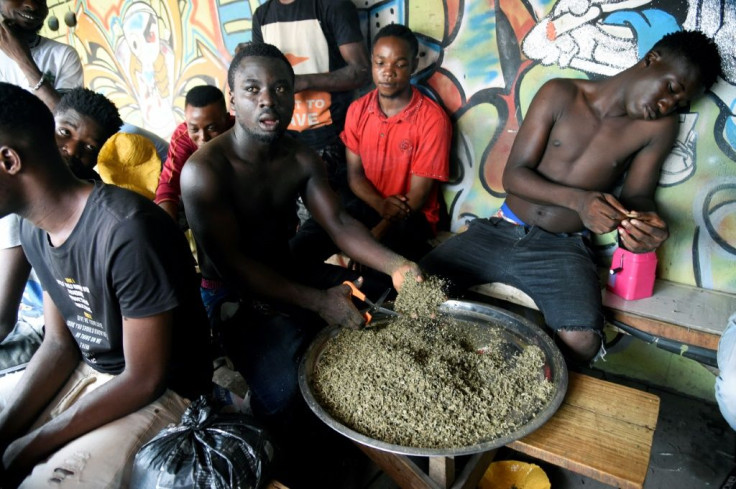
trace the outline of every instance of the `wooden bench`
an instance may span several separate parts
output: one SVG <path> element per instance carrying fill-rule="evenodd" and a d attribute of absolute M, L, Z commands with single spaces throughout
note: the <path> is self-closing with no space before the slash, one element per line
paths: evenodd
<path fill-rule="evenodd" d="M 726 327 L 729 317 L 736 312 L 736 295 L 677 283 L 664 280 L 656 280 L 652 297 L 633 301 L 628 301 L 608 291 L 603 292 L 603 303 L 609 318 L 622 322 L 654 336 L 674 340 L 684 344 L 696 346 L 711 350 L 717 350 L 718 342 Z"/>
<path fill-rule="evenodd" d="M 509 448 L 613 486 L 625 489 L 642 488 L 647 474 L 655 428 L 657 423 L 660 401 L 656 395 L 584 375 L 571 373 L 567 396 L 556 414 L 542 427 L 524 438 L 509 444 Z"/>
<path fill-rule="evenodd" d="M 726 328 L 729 316 L 736 312 L 736 295 L 686 285 L 664 280 L 656 280 L 653 294 L 650 298 L 628 301 L 603 288 L 602 293 L 603 306 L 608 319 L 618 321 L 655 337 L 668 339 L 709 350 L 717 350 L 718 341 Z M 471 291 L 500 300 L 520 305 L 532 309 L 538 309 L 533 300 L 520 290 L 506 284 L 492 283 L 471 287 Z"/>
<path fill-rule="evenodd" d="M 540 428 L 527 436 L 508 445 L 511 449 L 611 485 L 626 489 L 642 488 L 647 474 L 653 438 L 659 411 L 659 398 L 655 395 L 585 375 L 571 373 L 565 400 L 552 418 Z M 454 457 L 430 457 L 428 472 L 423 470 L 410 458 L 359 444 L 357 445 L 403 489 L 468 489 L 476 487 L 495 455 L 495 450 L 474 455 L 464 466 L 456 478 Z"/>

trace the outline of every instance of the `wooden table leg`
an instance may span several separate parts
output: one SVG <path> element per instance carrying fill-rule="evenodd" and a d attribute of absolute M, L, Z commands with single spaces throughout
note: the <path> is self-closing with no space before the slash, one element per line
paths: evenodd
<path fill-rule="evenodd" d="M 451 456 L 434 456 L 429 458 L 429 477 L 438 484 L 439 487 L 443 489 L 449 489 L 455 480 L 455 458 Z"/>
<path fill-rule="evenodd" d="M 496 454 L 496 449 L 472 455 L 463 468 L 459 476 L 455 479 L 455 462 L 454 457 L 429 457 L 429 475 L 417 466 L 409 457 L 376 449 L 356 442 L 356 445 L 370 458 L 393 480 L 403 489 L 475 489 L 478 483 Z"/>
<path fill-rule="evenodd" d="M 380 450 L 358 443 L 355 444 L 403 489 L 443 489 L 406 456 Z"/>
<path fill-rule="evenodd" d="M 460 474 L 450 489 L 475 489 L 485 473 L 488 467 L 496 456 L 497 448 L 489 451 L 479 453 L 472 455 L 471 459 L 467 462 Z"/>

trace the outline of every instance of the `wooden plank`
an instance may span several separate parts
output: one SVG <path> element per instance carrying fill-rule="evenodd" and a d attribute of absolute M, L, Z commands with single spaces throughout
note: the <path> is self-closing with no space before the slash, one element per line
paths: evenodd
<path fill-rule="evenodd" d="M 443 489 L 449 489 L 455 480 L 455 458 L 453 457 L 433 456 L 435 457 L 429 457 L 429 477 L 434 481 Z"/>
<path fill-rule="evenodd" d="M 609 310 L 610 318 L 621 322 L 639 330 L 657 337 L 670 339 L 688 345 L 692 345 L 716 351 L 721 335 L 717 334 L 709 333 L 664 322 L 621 311 L 613 310 Z"/>
<path fill-rule="evenodd" d="M 654 395 L 587 376 L 571 373 L 568 395 L 558 411 L 546 424 L 526 437 L 507 445 L 512 449 L 614 486 L 629 489 L 642 488 L 648 469 L 654 430 L 659 409 L 659 399 Z"/>
<path fill-rule="evenodd" d="M 408 457 L 376 449 L 360 443 L 354 443 L 385 472 L 395 482 L 403 489 L 443 489 L 425 473 Z"/>
<path fill-rule="evenodd" d="M 649 298 L 632 301 L 627 301 L 607 291 L 603 294 L 603 303 L 606 308 L 664 323 L 674 324 L 688 329 L 716 335 L 722 335 L 728 322 L 728 318 L 736 311 L 736 295 L 677 283 L 664 280 L 656 280 L 653 295 Z"/>
<path fill-rule="evenodd" d="M 656 428 L 660 401 L 659 396 L 633 388 L 617 384 L 589 376 L 570 372 L 569 376 L 568 389 L 564 402 L 569 405 L 598 414 L 638 426 L 645 427 L 652 430 Z"/>
<path fill-rule="evenodd" d="M 608 310 L 611 319 L 615 319 L 651 335 L 713 350 L 717 349 L 718 342 L 727 325 L 728 319 L 736 309 L 736 295 L 689 286 L 657 279 L 654 295 L 649 298 L 633 301 L 627 301 L 604 289 L 602 295 L 604 308 Z M 470 287 L 471 291 L 528 308 L 538 310 L 533 300 L 521 290 L 507 284 L 499 283 L 489 283 Z"/>

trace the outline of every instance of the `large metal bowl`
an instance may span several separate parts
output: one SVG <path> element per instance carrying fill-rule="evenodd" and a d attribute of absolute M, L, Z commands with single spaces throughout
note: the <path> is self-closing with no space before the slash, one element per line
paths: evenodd
<path fill-rule="evenodd" d="M 441 304 L 440 311 L 462 321 L 481 328 L 497 329 L 513 350 L 521 351 L 531 345 L 536 345 L 544 352 L 545 364 L 540 370 L 540 378 L 547 378 L 553 385 L 553 396 L 546 406 L 537 414 L 531 417 L 517 430 L 503 437 L 489 437 L 476 444 L 467 446 L 447 448 L 424 448 L 396 445 L 368 437 L 344 425 L 332 417 L 317 400 L 312 389 L 313 373 L 328 340 L 337 334 L 339 328 L 328 328 L 320 332 L 308 349 L 300 365 L 299 382 L 301 392 L 311 410 L 327 425 L 350 439 L 373 448 L 404 455 L 417 456 L 454 456 L 467 455 L 486 451 L 503 446 L 527 435 L 543 425 L 558 409 L 566 393 L 568 381 L 567 370 L 561 353 L 550 337 L 536 325 L 520 316 L 500 308 L 473 302 L 452 300 Z"/>

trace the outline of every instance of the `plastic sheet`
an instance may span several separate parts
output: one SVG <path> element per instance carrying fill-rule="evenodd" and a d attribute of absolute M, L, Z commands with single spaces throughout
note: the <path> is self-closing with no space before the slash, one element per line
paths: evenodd
<path fill-rule="evenodd" d="M 189 488 L 224 489 L 236 488 L 247 489 L 257 489 L 264 482 L 273 457 L 273 447 L 268 435 L 251 417 L 238 413 L 219 413 L 206 398 L 202 397 L 191 405 L 183 415 L 180 424 L 165 429 L 140 449 L 135 458 L 130 487 L 136 489 L 159 488 L 163 489 L 170 488 L 185 489 Z"/>

